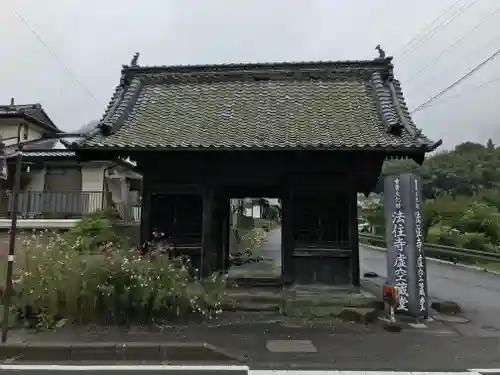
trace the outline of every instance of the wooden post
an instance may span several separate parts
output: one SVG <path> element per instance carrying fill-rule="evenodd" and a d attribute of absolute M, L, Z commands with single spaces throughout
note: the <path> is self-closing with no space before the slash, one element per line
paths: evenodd
<path fill-rule="evenodd" d="M 227 273 L 229 265 L 230 240 L 229 242 L 230 234 L 230 218 L 231 212 L 230 203 L 230 199 L 224 196 L 222 204 L 221 213 L 223 215 L 222 222 L 222 251 L 221 268 L 223 273 Z"/>
<path fill-rule="evenodd" d="M 215 199 L 213 186 L 206 186 L 203 197 L 203 206 L 202 229 L 202 242 L 201 255 L 200 278 L 209 277 L 213 271 L 214 251 L 214 243 L 215 237 L 213 232 L 214 228 L 214 219 Z"/>
<path fill-rule="evenodd" d="M 347 212 L 349 223 L 349 240 L 351 251 L 351 275 L 352 285 L 356 287 L 360 287 L 360 260 L 358 228 L 358 217 L 357 196 L 357 192 L 349 192 L 349 212 Z"/>
<path fill-rule="evenodd" d="M 282 280 L 284 284 L 289 284 L 293 282 L 292 258 L 294 247 L 293 217 L 292 198 L 290 193 L 286 198 L 282 199 L 282 246 Z"/>
<path fill-rule="evenodd" d="M 214 253 L 215 262 L 211 265 L 212 271 L 216 270 L 222 272 L 224 268 L 224 233 L 223 229 L 225 224 L 225 215 L 224 208 L 225 200 L 223 196 L 217 195 L 215 199 L 213 230 L 212 235 L 213 235 Z"/>
<path fill-rule="evenodd" d="M 141 211 L 140 234 L 140 243 L 141 245 L 150 240 L 151 233 L 150 222 L 151 201 L 152 197 L 152 193 L 149 180 L 144 176 L 143 178 L 141 196 L 142 194 Z"/>

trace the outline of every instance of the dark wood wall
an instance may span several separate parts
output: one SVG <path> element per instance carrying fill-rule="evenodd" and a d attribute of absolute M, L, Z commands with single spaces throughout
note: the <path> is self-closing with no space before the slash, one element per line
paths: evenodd
<path fill-rule="evenodd" d="M 144 152 L 126 155 L 138 162 L 138 168 L 143 174 L 143 202 L 141 236 L 143 241 L 149 239 L 153 228 L 161 227 L 170 234 L 199 265 L 204 275 L 227 267 L 229 198 L 250 197 L 281 197 L 283 204 L 282 230 L 283 268 L 283 282 L 335 284 L 340 285 L 359 285 L 359 256 L 357 232 L 357 192 L 368 192 L 374 187 L 380 172 L 385 155 L 381 153 L 317 151 L 283 152 L 267 151 L 257 152 L 235 151 L 205 152 L 201 151 L 185 152 Z"/>

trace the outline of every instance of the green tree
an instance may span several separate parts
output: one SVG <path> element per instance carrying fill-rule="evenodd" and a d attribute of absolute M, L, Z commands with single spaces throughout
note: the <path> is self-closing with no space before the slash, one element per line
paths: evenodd
<path fill-rule="evenodd" d="M 487 147 L 477 143 L 467 142 L 457 145 L 453 151 L 445 151 L 429 156 L 421 166 L 408 159 L 387 161 L 384 165 L 376 190 L 378 192 L 383 192 L 383 180 L 387 175 L 409 172 L 420 174 L 423 180 L 423 190 L 425 198 L 434 198 L 444 194 L 450 194 L 456 196 L 472 196 L 491 189 L 500 188 L 500 171 L 498 167 L 500 163 L 500 149 L 496 149 L 490 139 Z"/>
<path fill-rule="evenodd" d="M 454 150 L 457 153 L 476 153 L 476 152 L 484 150 L 485 146 L 479 143 L 469 142 L 465 142 L 456 146 Z"/>

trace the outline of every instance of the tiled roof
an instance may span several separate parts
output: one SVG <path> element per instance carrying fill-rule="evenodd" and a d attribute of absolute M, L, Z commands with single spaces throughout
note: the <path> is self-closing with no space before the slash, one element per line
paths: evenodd
<path fill-rule="evenodd" d="M 66 139 L 62 138 L 55 138 L 39 139 L 26 142 L 22 144 L 23 157 L 34 158 L 40 157 L 45 158 L 68 158 L 75 157 L 76 154 L 74 150 L 70 150 L 66 144 L 68 140 L 69 142 L 76 141 L 82 139 L 74 136 L 70 136 Z M 11 150 L 13 150 L 17 147 L 15 144 L 6 147 L 7 153 Z"/>
<path fill-rule="evenodd" d="M 73 151 L 69 150 L 60 150 L 56 151 L 23 151 L 23 155 L 27 157 L 73 157 L 77 154 Z"/>
<path fill-rule="evenodd" d="M 33 122 L 42 127 L 50 131 L 57 132 L 61 132 L 45 112 L 40 104 L 36 104 L 18 105 L 13 104 L 11 105 L 0 105 L 0 117 L 18 117 L 22 116 L 28 121 Z"/>
<path fill-rule="evenodd" d="M 390 58 L 367 61 L 225 65 L 150 67 L 124 66 L 121 80 L 99 125 L 78 147 L 82 148 L 131 149 L 340 149 L 346 148 L 393 149 L 429 151 L 438 145 L 423 136 L 413 123 L 408 111 L 399 82 L 393 78 L 393 68 Z"/>

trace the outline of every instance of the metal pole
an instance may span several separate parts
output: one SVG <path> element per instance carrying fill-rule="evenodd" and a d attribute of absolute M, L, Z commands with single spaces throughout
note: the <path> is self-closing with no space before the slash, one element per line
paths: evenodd
<path fill-rule="evenodd" d="M 17 144 L 18 151 L 16 158 L 14 182 L 11 215 L 11 224 L 9 244 L 9 250 L 7 266 L 5 289 L 3 299 L 3 305 L 4 309 L 3 313 L 2 332 L 2 343 L 6 342 L 8 333 L 9 323 L 10 302 L 13 291 L 12 281 L 15 252 L 15 246 L 17 226 L 18 203 L 19 199 L 22 161 L 21 138 L 20 134 L 21 130 L 21 126 L 19 126 Z"/>

